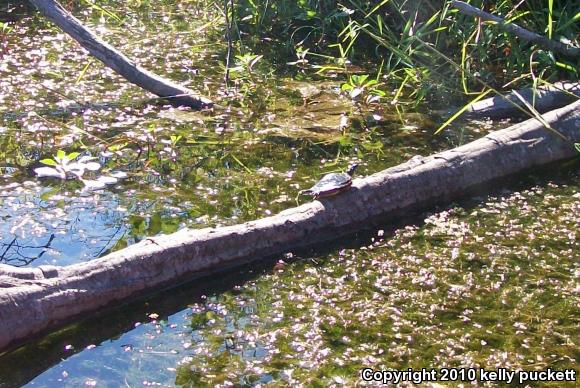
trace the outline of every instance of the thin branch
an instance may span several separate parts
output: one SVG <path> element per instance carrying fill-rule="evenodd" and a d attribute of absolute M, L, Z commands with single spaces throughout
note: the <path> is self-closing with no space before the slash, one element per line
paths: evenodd
<path fill-rule="evenodd" d="M 14 237 L 12 241 L 8 244 L 4 252 L 0 257 L 0 260 L 4 260 L 7 253 L 14 244 L 16 241 L 16 237 Z"/>
<path fill-rule="evenodd" d="M 232 13 L 232 20 L 233 18 L 233 0 L 230 4 L 230 0 L 224 0 L 225 17 L 226 25 L 226 32 L 227 48 L 226 61 L 224 81 L 225 81 L 226 87 L 229 87 L 229 80 L 231 61 L 232 51 L 233 47 L 232 36 L 232 23 L 230 20 L 230 8 Z"/>

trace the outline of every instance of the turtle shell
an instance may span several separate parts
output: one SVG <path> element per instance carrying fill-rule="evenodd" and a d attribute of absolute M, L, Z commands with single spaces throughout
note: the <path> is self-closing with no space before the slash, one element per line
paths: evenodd
<path fill-rule="evenodd" d="M 352 178 L 349 174 L 345 173 L 332 173 L 326 175 L 320 180 L 312 187 L 305 192 L 312 194 L 315 198 L 326 197 L 334 195 L 347 189 L 351 186 L 352 182 Z"/>

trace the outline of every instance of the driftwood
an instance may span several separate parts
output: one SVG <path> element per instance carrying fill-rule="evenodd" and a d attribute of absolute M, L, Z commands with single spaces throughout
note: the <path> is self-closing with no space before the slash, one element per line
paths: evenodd
<path fill-rule="evenodd" d="M 572 58 L 580 59 L 580 48 L 573 47 L 547 38 L 536 33 L 527 30 L 513 23 L 506 22 L 504 19 L 481 10 L 461 1 L 453 1 L 452 6 L 456 8 L 462 13 L 471 16 L 477 17 L 487 21 L 492 21 L 496 23 L 505 30 L 513 34 L 526 41 L 528 41 L 548 50 L 553 51 Z"/>
<path fill-rule="evenodd" d="M 517 92 L 532 106 L 539 112 L 542 113 L 562 107 L 580 98 L 580 84 L 576 83 L 559 82 L 548 86 L 541 86 L 536 89 L 528 88 Z M 479 101 L 470 106 L 466 111 L 465 114 L 472 117 L 488 117 L 494 119 L 510 118 L 511 117 L 524 115 L 528 111 L 522 102 L 515 93 L 511 92 L 504 96 L 497 96 Z"/>
<path fill-rule="evenodd" d="M 57 2 L 53 0 L 29 0 L 33 5 L 46 17 L 74 39 L 91 54 L 130 82 L 161 97 L 166 98 L 175 104 L 200 109 L 213 106 L 210 100 L 200 96 L 196 96 L 194 92 L 184 87 L 174 83 L 142 68 L 111 46 L 100 39 L 83 25 Z"/>
<path fill-rule="evenodd" d="M 38 268 L 20 269 L 0 264 L 0 350 L 19 343 L 34 335 L 54 329 L 72 319 L 100 309 L 109 304 L 123 301 L 216 271 L 238 266 L 244 263 L 332 239 L 371 226 L 373 222 L 386 223 L 397 215 L 415 208 L 461 196 L 469 188 L 534 167 L 573 157 L 577 154 L 573 144 L 544 129 L 536 119 L 530 119 L 457 148 L 426 157 L 415 156 L 408 162 L 361 179 L 355 179 L 351 190 L 334 197 L 311 202 L 282 212 L 274 216 L 233 226 L 195 230 L 186 229 L 173 234 L 152 238 L 93 261 L 62 267 L 42 266 Z M 580 101 L 561 109 L 544 114 L 544 119 L 573 142 L 580 142 Z"/>

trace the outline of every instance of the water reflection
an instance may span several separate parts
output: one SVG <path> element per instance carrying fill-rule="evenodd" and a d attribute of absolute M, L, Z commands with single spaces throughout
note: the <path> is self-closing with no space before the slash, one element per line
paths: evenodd
<path fill-rule="evenodd" d="M 285 379 L 282 369 L 293 368 L 307 375 L 317 370 L 298 366 L 300 347 L 286 348 L 291 340 L 307 339 L 311 330 L 322 330 L 324 346 L 300 342 L 307 352 L 334 352 L 334 356 L 342 355 L 347 335 L 352 343 L 352 352 L 369 357 L 367 340 L 388 352 L 408 350 L 421 362 L 429 362 L 437 353 L 439 337 L 427 335 L 437 328 L 439 335 L 451 338 L 450 331 L 467 341 L 467 349 L 477 348 L 484 357 L 507 351 L 511 363 L 527 352 L 566 364 L 569 347 L 557 345 L 560 333 L 569 333 L 573 326 L 557 326 L 555 331 L 545 332 L 544 320 L 560 319 L 567 323 L 573 317 L 559 307 L 573 290 L 573 259 L 570 255 L 576 245 L 573 230 L 577 201 L 573 195 L 579 179 L 572 164 L 555 178 L 507 183 L 489 196 L 478 196 L 434 213 L 400 220 L 400 224 L 383 227 L 378 239 L 376 230 L 312 250 L 298 252 L 281 267 L 277 263 L 278 257 L 217 276 L 194 282 L 74 325 L 0 358 L 0 386 L 76 386 L 94 383 L 98 386 L 141 385 L 145 382 L 170 386 L 181 384 L 199 386 L 212 379 L 221 380 L 225 373 L 234 373 L 234 381 L 265 381 Z M 542 348 L 509 348 L 511 335 L 535 338 L 540 335 L 547 339 Z M 394 348 L 386 345 L 400 337 L 387 325 L 402 318 L 406 333 L 417 340 Z M 544 312 L 549 318 L 538 315 L 538 322 L 520 323 L 535 303 L 549 297 L 555 305 L 545 305 Z M 384 323 L 342 312 L 367 305 L 370 310 L 386 315 Z M 473 362 L 474 353 L 446 347 L 457 361 L 464 357 Z M 472 312 L 463 305 L 483 299 L 489 304 Z M 440 311 L 429 315 L 430 296 L 438 300 Z M 532 299 L 524 307 L 514 295 L 521 293 Z M 353 321 L 350 326 L 327 324 L 334 319 Z M 501 341 L 495 332 L 497 321 L 505 332 Z M 512 308 L 518 311 L 512 318 L 507 318 L 505 311 Z M 392 305 L 396 315 L 389 315 L 387 307 Z M 475 323 L 466 324 L 466 313 Z M 396 365 L 407 365 L 399 360 Z"/>
<path fill-rule="evenodd" d="M 127 232 L 126 219 L 126 211 L 121 207 L 118 195 L 112 192 L 89 193 L 79 196 L 56 192 L 49 187 L 43 187 L 39 182 L 28 182 L 21 184 L 9 184 L 0 188 L 0 220 L 0 262 L 17 266 L 64 265 L 85 261 L 98 257 L 113 247 Z"/>
<path fill-rule="evenodd" d="M 64 115 L 51 115 L 38 109 L 67 106 L 78 101 L 135 101 L 145 96 L 99 65 L 91 64 L 81 80 L 78 75 L 87 60 L 83 51 L 37 19 L 19 26 L 10 37 L 11 50 L 0 65 L 2 90 L 0 115 L 12 110 L 22 115 L 2 116 L 0 146 L 0 243 L 0 262 L 18 266 L 63 265 L 89 260 L 157 233 L 170 233 L 182 227 L 228 224 L 261 217 L 294 205 L 293 199 L 300 188 L 307 188 L 325 172 L 340 170 L 353 158 L 362 162 L 361 175 L 370 174 L 420 154 L 424 155 L 467 142 L 492 128 L 486 123 L 476 123 L 434 138 L 428 112 L 381 112 L 357 117 L 351 103 L 343 101 L 327 84 L 301 97 L 300 85 L 287 85 L 296 89 L 293 94 L 277 86 L 277 75 L 259 87 L 268 92 L 268 101 L 241 101 L 225 111 L 208 115 L 154 106 L 117 105 L 112 109 L 83 110 Z M 141 385 L 145 382 L 172 385 L 181 378 L 185 384 L 200 375 L 199 360 L 204 357 L 217 365 L 228 362 L 230 355 L 241 355 L 242 360 L 261 360 L 266 350 L 259 342 L 248 351 L 234 347 L 241 341 L 232 333 L 249 325 L 266 331 L 273 320 L 268 314 L 258 315 L 272 307 L 259 305 L 266 295 L 278 293 L 276 280 L 255 265 L 251 268 L 200 281 L 66 328 L 0 358 L 0 386 L 29 386 Z M 109 40 L 136 58 L 158 57 L 158 68 L 193 86 L 206 85 L 209 93 L 220 94 L 221 76 L 218 70 L 223 47 L 198 42 L 199 34 L 174 34 L 170 24 L 160 21 L 166 14 L 185 15 L 190 2 L 178 9 L 149 16 L 151 26 L 138 26 L 147 44 L 128 43 L 126 30 L 111 28 L 103 32 Z M 58 182 L 33 179 L 28 167 L 60 149 L 74 151 L 88 146 L 95 155 L 105 148 L 114 150 L 114 157 L 102 163 L 125 168 L 130 178 L 118 186 L 95 192 L 81 190 L 78 182 Z M 326 262 L 321 250 L 308 257 L 328 271 L 342 271 L 341 266 L 333 264 L 337 249 Z M 222 333 L 212 334 L 205 325 L 217 316 L 223 318 Z M 309 273 L 296 265 L 291 281 L 300 287 Z M 344 284 L 357 280 L 357 262 L 349 268 L 351 277 L 337 276 Z M 174 37 L 169 45 L 153 44 L 161 34 Z M 252 282 L 264 276 L 258 296 Z M 364 238 L 355 244 L 355 250 L 370 245 Z M 399 253 L 393 249 L 383 254 L 391 260 Z M 194 75 L 183 71 L 185 67 L 202 69 Z M 71 98 L 55 93 L 55 89 L 67 90 Z M 101 25 L 99 14 L 87 22 Z M 351 120 L 346 128 L 340 128 L 346 115 Z M 265 381 L 273 377 L 264 372 L 258 379 Z M 237 304 L 226 307 L 233 299 Z"/>
<path fill-rule="evenodd" d="M 43 387 L 64 386 L 77 387 L 97 381 L 97 386 L 119 386 L 126 383 L 132 386 L 142 386 L 144 381 L 159 383 L 169 386 L 173 386 L 178 365 L 189 361 L 196 355 L 194 348 L 205 339 L 199 335 L 200 322 L 205 321 L 205 308 L 201 311 L 200 306 L 206 306 L 209 311 L 217 311 L 217 296 L 228 290 L 240 289 L 240 286 L 270 269 L 274 263 L 268 260 L 260 264 L 249 266 L 211 278 L 200 279 L 149 298 L 111 309 L 104 313 L 65 328 L 17 350 L 0 357 L 0 387 L 26 386 Z M 236 318 L 240 323 L 255 312 L 255 308 L 249 305 Z"/>

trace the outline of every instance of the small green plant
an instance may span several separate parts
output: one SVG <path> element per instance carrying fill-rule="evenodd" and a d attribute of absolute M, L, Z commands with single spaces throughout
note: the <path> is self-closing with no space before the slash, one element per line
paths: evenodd
<path fill-rule="evenodd" d="M 235 73 L 241 78 L 254 78 L 254 68 L 259 61 L 263 58 L 263 55 L 257 55 L 248 53 L 241 55 L 236 55 L 236 66 L 230 69 L 231 73 Z"/>
<path fill-rule="evenodd" d="M 183 137 L 180 135 L 171 135 L 170 137 L 171 145 L 174 149 Z"/>
<path fill-rule="evenodd" d="M 0 58 L 2 58 L 6 53 L 8 49 L 8 45 L 7 36 L 12 30 L 12 28 L 8 23 L 0 22 Z"/>
<path fill-rule="evenodd" d="M 366 104 L 370 104 L 374 102 L 377 102 L 387 94 L 378 88 L 378 79 L 369 79 L 369 74 L 364 74 L 362 75 L 351 75 L 346 83 L 342 84 L 341 89 L 343 92 L 347 92 L 350 98 L 354 100 L 361 101 Z"/>
<path fill-rule="evenodd" d="M 310 50 L 311 49 L 305 49 L 301 46 L 297 46 L 296 49 L 296 54 L 297 60 L 295 61 L 287 62 L 287 65 L 294 66 L 296 66 L 300 68 L 308 68 L 309 66 L 309 60 L 306 58 Z"/>
<path fill-rule="evenodd" d="M 164 147 L 162 152 L 165 153 L 174 163 L 177 159 L 178 153 L 178 143 L 181 141 L 182 137 L 181 135 L 171 135 L 169 140 L 163 140 L 160 142 L 167 144 L 167 147 Z"/>
<path fill-rule="evenodd" d="M 12 31 L 12 27 L 7 23 L 3 22 L 0 22 L 0 34 L 7 34 L 11 32 Z"/>
<path fill-rule="evenodd" d="M 95 180 L 83 179 L 85 172 L 90 171 L 97 171 L 102 167 L 99 163 L 94 161 L 97 157 L 84 156 L 76 160 L 80 155 L 79 151 L 67 154 L 64 150 L 59 150 L 53 158 L 39 160 L 47 167 L 39 167 L 34 170 L 38 177 L 46 177 L 57 178 L 62 180 L 71 179 L 77 179 L 83 182 L 86 188 L 91 189 L 101 189 L 108 185 L 117 183 L 119 179 L 126 178 L 125 172 L 113 172 L 106 176 L 102 175 Z"/>
<path fill-rule="evenodd" d="M 258 69 L 258 65 L 264 56 L 250 53 L 236 56 L 235 67 L 230 69 L 231 77 L 236 88 L 235 95 L 237 98 L 236 103 L 243 107 L 252 107 L 253 112 L 259 111 L 266 107 L 271 93 L 271 87 L 268 83 L 274 68 L 268 69 L 266 63 Z"/>
<path fill-rule="evenodd" d="M 101 168 L 100 163 L 92 162 L 91 160 L 96 158 L 84 157 L 75 162 L 74 160 L 80 156 L 80 152 L 74 152 L 67 154 L 64 150 L 59 150 L 55 156 L 51 159 L 43 159 L 39 162 L 49 167 L 42 167 L 34 169 L 38 177 L 53 177 L 62 179 L 66 179 L 70 177 L 74 177 L 81 178 L 87 170 L 91 171 L 95 171 Z"/>

